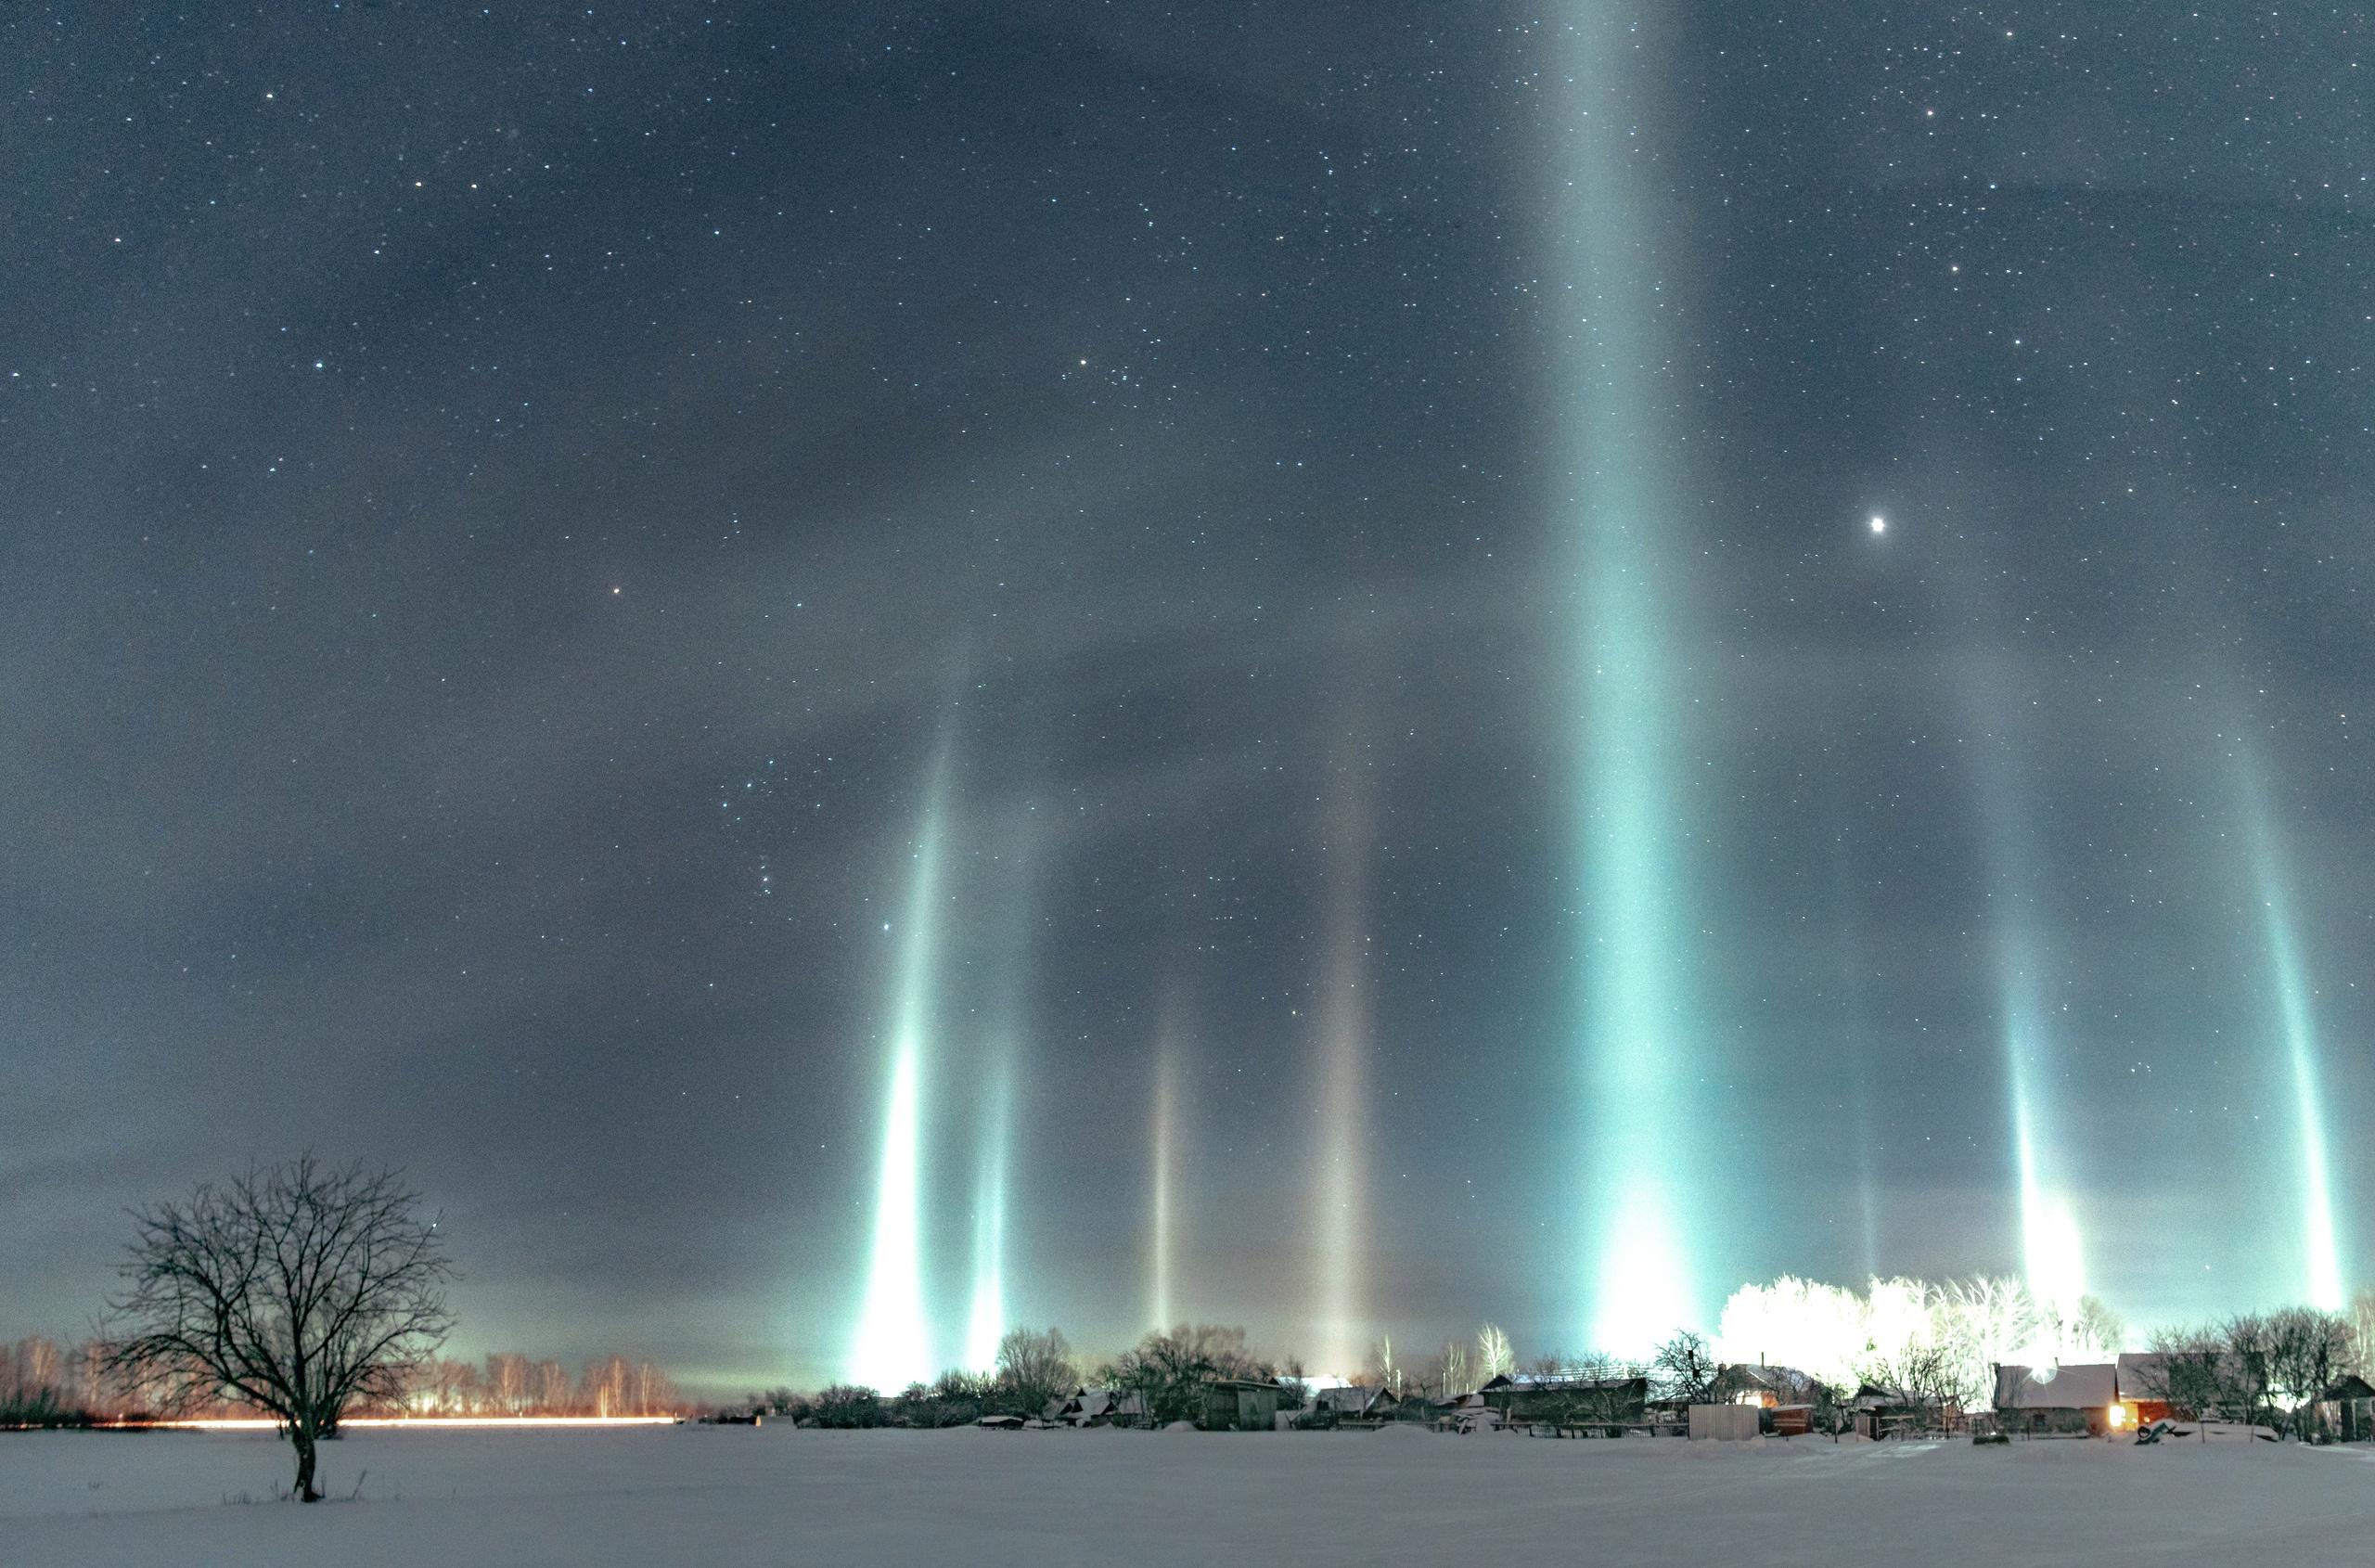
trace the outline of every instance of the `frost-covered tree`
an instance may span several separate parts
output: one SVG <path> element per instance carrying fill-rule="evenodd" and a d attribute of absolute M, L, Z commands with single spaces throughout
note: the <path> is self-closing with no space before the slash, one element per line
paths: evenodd
<path fill-rule="evenodd" d="M 1497 1324 L 1487 1322 L 1481 1327 L 1478 1336 L 1475 1370 L 1480 1382 L 1489 1382 L 1495 1377 L 1509 1375 L 1515 1371 L 1515 1358 L 1512 1345 L 1506 1331 Z"/>
<path fill-rule="evenodd" d="M 1767 1285 L 1747 1285 L 1735 1292 L 1721 1312 L 1714 1344 L 1716 1356 L 1727 1364 L 1773 1364 L 1794 1368 L 1830 1386 L 1853 1390 L 1861 1366 L 1873 1353 L 1865 1301 L 1853 1291 L 1785 1275 Z"/>
<path fill-rule="evenodd" d="M 1431 1366 L 1422 1381 L 1425 1386 L 1439 1399 L 1453 1399 L 1474 1391 L 1479 1380 L 1472 1375 L 1468 1347 L 1462 1340 L 1454 1339 L 1446 1343 Z"/>
<path fill-rule="evenodd" d="M 2351 1327 L 2350 1364 L 2344 1369 L 2375 1382 L 2375 1287 L 2362 1287 L 2354 1295 L 2349 1311 Z"/>

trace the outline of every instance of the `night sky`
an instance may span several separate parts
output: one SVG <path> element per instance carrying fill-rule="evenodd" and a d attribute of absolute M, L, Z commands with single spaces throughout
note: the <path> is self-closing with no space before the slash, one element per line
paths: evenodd
<path fill-rule="evenodd" d="M 1229 1322 L 1329 1371 L 1381 1330 L 1419 1345 L 1496 1317 L 1528 1355 L 1610 1337 L 1619 1292 L 1701 1324 L 1746 1279 L 2054 1271 L 2061 1215 L 2091 1290 L 2137 1322 L 2332 1295 L 2375 1251 L 2363 1139 L 2375 1120 L 2375 798 L 2363 736 L 2375 711 L 2375 231 L 2369 24 L 2354 6 L 1240 4 L 487 6 L 308 2 L 161 10 L 51 3 L 0 18 L 0 794 L 1 1332 L 80 1332 L 130 1232 L 121 1209 L 301 1149 L 408 1168 L 465 1268 L 456 1353 L 648 1354 L 691 1387 L 824 1382 L 852 1368 L 861 1306 L 913 1272 L 934 1366 L 962 1360 L 978 1245 L 997 1245 L 1005 1313 L 1110 1352 L 1162 1316 Z"/>

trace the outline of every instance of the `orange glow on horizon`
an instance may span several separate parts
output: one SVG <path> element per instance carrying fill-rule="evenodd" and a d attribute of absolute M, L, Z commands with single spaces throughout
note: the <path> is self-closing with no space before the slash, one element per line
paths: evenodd
<path fill-rule="evenodd" d="M 610 1428 L 680 1424 L 687 1419 L 675 1416 L 412 1417 L 372 1416 L 342 1419 L 338 1424 L 342 1429 L 507 1429 L 528 1428 Z M 98 1424 L 112 1428 L 162 1429 L 221 1432 L 278 1432 L 284 1423 L 273 1418 L 204 1418 L 200 1419 L 109 1421 Z"/>

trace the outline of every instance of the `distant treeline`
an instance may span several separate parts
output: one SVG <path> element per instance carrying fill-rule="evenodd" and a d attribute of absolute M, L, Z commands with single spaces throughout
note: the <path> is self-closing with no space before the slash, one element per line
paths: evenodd
<path fill-rule="evenodd" d="M 1200 1409 L 1204 1385 L 1214 1378 L 1281 1379 L 1299 1403 L 1304 1391 L 1298 1361 L 1275 1362 L 1249 1352 L 1243 1328 L 1183 1324 L 1171 1330 L 1151 1332 L 1123 1355 L 1090 1369 L 1077 1357 L 1059 1329 L 1012 1328 L 1000 1341 L 995 1370 L 978 1374 L 952 1369 L 929 1384 L 920 1381 L 892 1394 L 857 1384 L 836 1384 L 808 1394 L 785 1387 L 750 1393 L 745 1403 L 751 1411 L 827 1428 L 943 1427 L 970 1424 L 986 1415 L 1038 1419 L 1085 1383 L 1124 1389 L 1140 1396 L 1150 1418 L 1161 1423 L 1189 1419 Z"/>
<path fill-rule="evenodd" d="M 437 1357 L 410 1369 L 395 1397 L 357 1405 L 350 1416 L 456 1416 L 502 1417 L 676 1415 L 688 1409 L 674 1382 L 651 1362 L 612 1355 L 588 1360 L 574 1375 L 558 1359 L 533 1359 L 520 1353 L 495 1353 L 477 1363 Z M 0 1347 L 0 1427 L 97 1425 L 147 1414 L 140 1395 L 101 1372 L 96 1341 L 71 1346 L 33 1336 Z M 179 1414 L 197 1418 L 250 1416 L 255 1412 L 226 1397 Z"/>

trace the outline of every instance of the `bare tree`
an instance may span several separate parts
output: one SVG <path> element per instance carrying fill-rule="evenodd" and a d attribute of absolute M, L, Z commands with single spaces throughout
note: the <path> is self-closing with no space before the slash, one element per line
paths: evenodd
<path fill-rule="evenodd" d="M 1621 1423 L 1638 1421 L 1644 1413 L 1633 1394 L 1634 1369 L 1605 1352 L 1593 1351 L 1574 1359 L 1566 1370 L 1572 1385 L 1562 1404 L 1572 1420 L 1605 1426 L 1612 1430 Z"/>
<path fill-rule="evenodd" d="M 633 1369 L 623 1356 L 614 1354 L 586 1363 L 581 1375 L 578 1403 L 594 1416 L 607 1418 L 629 1413 Z"/>
<path fill-rule="evenodd" d="M 1270 1379 L 1276 1368 L 1252 1355 L 1243 1328 L 1184 1323 L 1168 1331 L 1149 1333 L 1136 1346 L 1099 1370 L 1099 1377 L 1140 1394 L 1150 1420 L 1158 1425 L 1198 1419 L 1203 1406 L 1205 1385 L 1215 1379 Z"/>
<path fill-rule="evenodd" d="M 2138 1365 L 2140 1391 L 2148 1397 L 2165 1403 L 2176 1419 L 2201 1420 L 2216 1407 L 2220 1394 L 2221 1341 L 2215 1330 L 2205 1328 L 2166 1327 L 2155 1330 L 2148 1340 L 2148 1356 Z"/>
<path fill-rule="evenodd" d="M 0 1348 L 0 1428 L 60 1424 L 84 1418 L 84 1412 L 74 1407 L 68 1388 L 66 1353 L 54 1342 L 34 1336 Z"/>
<path fill-rule="evenodd" d="M 1062 1332 L 1054 1327 L 1043 1332 L 1021 1327 L 1009 1330 L 999 1342 L 996 1356 L 996 1400 L 1009 1412 L 1034 1418 L 1042 1415 L 1050 1401 L 1068 1395 L 1079 1382 L 1079 1369 Z"/>
<path fill-rule="evenodd" d="M 1972 1403 L 1978 1391 L 1971 1386 L 1969 1369 L 1949 1347 L 1932 1344 L 1910 1347 L 1899 1363 L 1899 1379 L 1904 1395 L 1927 1422 L 1943 1430 L 1949 1424 L 1955 1412 Z"/>
<path fill-rule="evenodd" d="M 1477 1380 L 1472 1377 L 1468 1348 L 1464 1341 L 1456 1339 L 1447 1342 L 1423 1375 L 1422 1383 L 1438 1400 L 1449 1402 L 1473 1391 Z"/>
<path fill-rule="evenodd" d="M 531 1401 L 530 1364 L 525 1355 L 517 1353 L 489 1353 L 485 1358 L 484 1388 L 491 1405 L 497 1413 L 514 1416 L 525 1415 Z"/>
<path fill-rule="evenodd" d="M 107 1369 L 139 1383 L 166 1409 L 225 1394 L 276 1417 L 297 1453 L 296 1497 L 315 1502 L 316 1447 L 352 1400 L 394 1397 L 412 1370 L 431 1356 L 452 1325 L 443 1289 L 453 1276 L 433 1221 L 417 1217 L 418 1197 L 394 1172 L 368 1173 L 359 1164 L 332 1170 L 309 1154 L 294 1162 L 253 1171 L 222 1187 L 201 1185 L 187 1202 L 166 1202 L 133 1213 L 137 1233 L 122 1271 L 127 1286 L 108 1306 L 112 1325 L 103 1355 Z"/>
<path fill-rule="evenodd" d="M 2294 1433 L 2304 1439 L 2312 1435 L 2317 1400 L 2343 1374 L 2350 1356 L 2351 1321 L 2344 1314 L 2296 1306 L 2272 1314 L 2267 1320 L 2267 1361 L 2270 1382 L 2291 1401 Z"/>
<path fill-rule="evenodd" d="M 565 1367 L 558 1360 L 537 1361 L 531 1369 L 532 1405 L 538 1410 L 552 1414 L 570 1413 L 574 1407 L 571 1395 L 571 1383 Z"/>
<path fill-rule="evenodd" d="M 2217 1327 L 2227 1353 L 2219 1358 L 2220 1403 L 2230 1419 L 2257 1425 L 2269 1404 L 2271 1333 L 2267 1318 L 2253 1313 L 2231 1316 Z"/>
<path fill-rule="evenodd" d="M 2350 1365 L 2343 1370 L 2375 1381 L 2375 1286 L 2361 1287 L 2354 1295 L 2349 1310 L 2351 1328 Z"/>
<path fill-rule="evenodd" d="M 1306 1369 L 1299 1355 L 1290 1352 L 1279 1369 L 1277 1380 L 1281 1389 L 1281 1409 L 1302 1410 L 1311 1406 L 1313 1394 Z"/>
<path fill-rule="evenodd" d="M 1654 1376 L 1664 1397 L 1680 1404 L 1703 1403 L 1709 1398 L 1718 1368 L 1705 1336 L 1684 1328 L 1657 1350 L 1652 1365 Z"/>

